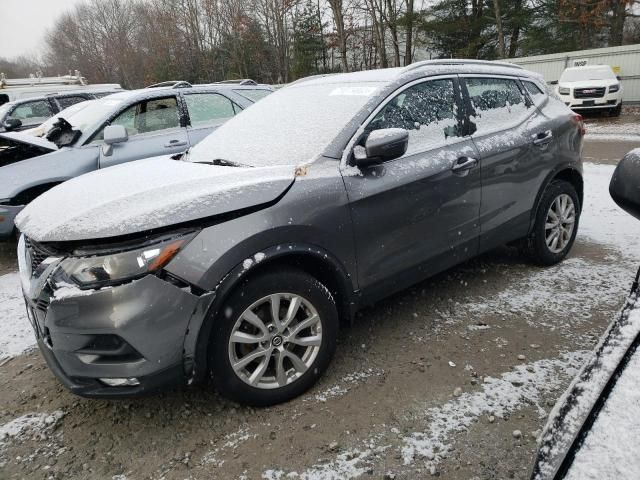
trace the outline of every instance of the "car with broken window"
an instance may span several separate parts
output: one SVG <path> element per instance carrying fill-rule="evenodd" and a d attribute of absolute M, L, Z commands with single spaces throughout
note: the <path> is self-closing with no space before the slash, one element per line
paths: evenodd
<path fill-rule="evenodd" d="M 250 96 L 254 90 L 271 93 L 270 87 L 252 86 L 192 86 L 187 84 L 174 88 L 156 88 L 122 92 L 95 100 L 91 105 L 73 112 L 67 119 L 60 115 L 43 138 L 21 132 L 0 133 L 0 239 L 10 238 L 14 231 L 13 218 L 24 206 L 43 192 L 69 179 L 91 171 L 143 158 L 182 152 L 196 144 L 221 124 L 255 102 Z"/>
<path fill-rule="evenodd" d="M 287 85 L 234 117 L 185 154 L 142 160 L 90 173 L 60 185 L 34 200 L 15 219 L 21 234 L 18 249 L 22 286 L 29 315 L 43 356 L 56 376 L 74 393 L 90 397 L 132 396 L 170 385 L 192 385 L 210 379 L 221 394 L 245 404 L 268 405 L 289 400 L 310 388 L 328 366 L 336 348 L 339 324 L 350 321 L 359 309 L 488 250 L 507 243 L 518 243 L 531 259 L 542 266 L 562 262 L 574 243 L 583 201 L 581 150 L 584 132 L 583 120 L 547 90 L 540 77 L 512 64 L 479 61 L 442 60 L 421 62 L 406 67 L 312 77 Z"/>

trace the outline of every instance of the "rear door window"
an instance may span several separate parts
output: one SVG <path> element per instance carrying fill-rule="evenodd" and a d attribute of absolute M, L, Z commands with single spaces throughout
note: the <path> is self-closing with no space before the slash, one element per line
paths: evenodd
<path fill-rule="evenodd" d="M 409 144 L 405 157 L 443 144 L 448 140 L 454 137 L 460 137 L 461 130 L 457 113 L 457 106 L 455 86 L 452 79 L 440 79 L 419 83 L 404 90 L 391 99 L 378 113 L 366 128 L 367 131 L 389 128 L 401 128 L 409 131 Z"/>
<path fill-rule="evenodd" d="M 53 112 L 48 100 L 36 100 L 18 105 L 8 117 L 12 119 L 17 119 L 21 121 L 23 125 L 34 125 L 42 123 L 52 116 L 54 112 Z"/>
<path fill-rule="evenodd" d="M 55 99 L 58 105 L 60 110 L 63 110 L 71 106 L 84 101 L 88 99 L 81 96 L 67 96 L 65 97 L 59 97 Z"/>
<path fill-rule="evenodd" d="M 230 99 L 222 95 L 215 93 L 199 93 L 197 94 L 188 94 L 184 95 L 192 126 L 197 126 L 210 123 L 213 121 L 226 119 L 235 116 L 234 106 Z"/>
<path fill-rule="evenodd" d="M 507 128 L 527 117 L 530 111 L 524 96 L 516 80 L 501 78 L 465 78 L 466 85 L 471 104 L 470 120 L 476 127 L 475 134 L 482 134 Z"/>

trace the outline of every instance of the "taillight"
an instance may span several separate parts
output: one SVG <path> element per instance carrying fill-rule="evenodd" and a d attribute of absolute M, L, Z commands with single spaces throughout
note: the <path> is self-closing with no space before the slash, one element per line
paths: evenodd
<path fill-rule="evenodd" d="M 583 117 L 579 114 L 573 113 L 571 117 L 572 122 L 576 125 L 581 135 L 583 135 L 586 133 L 586 129 L 584 125 Z"/>

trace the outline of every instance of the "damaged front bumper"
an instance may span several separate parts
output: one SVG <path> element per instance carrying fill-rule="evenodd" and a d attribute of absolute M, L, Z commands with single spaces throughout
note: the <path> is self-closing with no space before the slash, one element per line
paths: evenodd
<path fill-rule="evenodd" d="M 160 388 L 183 385 L 192 377 L 194 352 L 186 340 L 190 328 L 199 330 L 214 294 L 195 295 L 189 289 L 152 275 L 117 286 L 93 290 L 64 291 L 55 289 L 48 279 L 61 259 L 52 258 L 45 261 L 35 275 L 24 275 L 25 266 L 21 264 L 22 283 L 28 314 L 36 335 L 40 349 L 50 368 L 63 385 L 76 394 L 88 397 L 102 397 L 135 396 Z M 19 245 L 19 251 L 25 251 L 22 238 Z"/>

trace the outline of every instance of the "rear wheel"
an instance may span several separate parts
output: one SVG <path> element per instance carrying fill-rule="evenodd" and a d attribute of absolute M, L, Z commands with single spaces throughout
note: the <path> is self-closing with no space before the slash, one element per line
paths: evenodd
<path fill-rule="evenodd" d="M 295 269 L 281 269 L 277 271 L 260 274 L 246 281 L 228 298 L 215 321 L 210 350 L 210 366 L 214 385 L 221 394 L 240 403 L 258 406 L 265 406 L 287 401 L 301 394 L 314 384 L 327 367 L 334 353 L 338 327 L 338 315 L 334 299 L 326 287 L 312 276 Z"/>
<path fill-rule="evenodd" d="M 571 249 L 577 233 L 580 211 L 579 198 L 573 185 L 563 180 L 553 180 L 543 194 L 538 206 L 534 227 L 527 240 L 527 250 L 533 261 L 541 265 L 553 265 L 563 260 Z"/>

